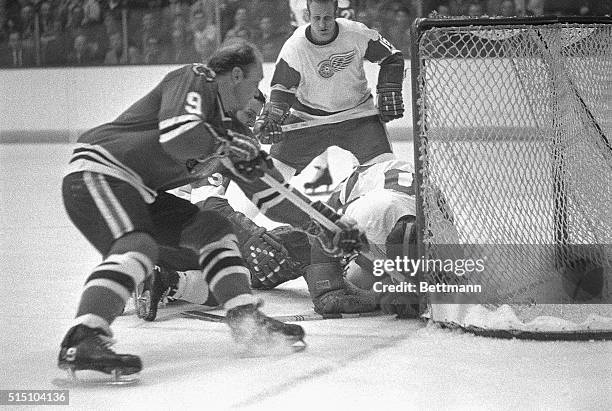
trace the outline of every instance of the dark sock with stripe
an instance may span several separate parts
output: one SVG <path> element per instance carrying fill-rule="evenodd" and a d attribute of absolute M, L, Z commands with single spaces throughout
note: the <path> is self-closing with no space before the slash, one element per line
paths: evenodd
<path fill-rule="evenodd" d="M 249 279 L 242 272 L 225 276 L 217 282 L 212 290 L 211 290 L 218 303 L 222 305 L 229 300 L 239 295 L 247 294 L 251 294 L 251 289 Z"/>
<path fill-rule="evenodd" d="M 82 294 L 77 313 L 77 317 L 87 314 L 94 314 L 99 316 L 106 320 L 110 324 L 122 313 L 125 306 L 125 301 L 118 295 L 112 291 L 104 287 L 93 286 L 93 287 L 86 288 Z"/>

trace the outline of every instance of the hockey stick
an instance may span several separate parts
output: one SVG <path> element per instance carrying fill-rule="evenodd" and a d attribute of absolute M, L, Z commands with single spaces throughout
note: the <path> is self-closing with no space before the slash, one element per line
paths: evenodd
<path fill-rule="evenodd" d="M 350 120 L 373 116 L 377 116 L 379 113 L 379 109 L 367 109 L 369 110 L 347 114 L 340 114 L 336 116 L 332 115 L 326 118 L 314 119 L 290 124 L 282 125 L 282 131 L 285 132 L 298 130 L 313 127 L 331 124 L 338 123 Z"/>
<path fill-rule="evenodd" d="M 289 315 L 271 316 L 276 320 L 284 322 L 290 322 L 313 321 L 333 319 L 348 319 L 352 318 L 375 317 L 384 315 L 380 310 L 372 312 L 349 314 L 325 314 L 309 313 L 293 315 Z M 226 318 L 225 316 L 214 314 L 196 310 L 190 310 L 180 313 L 183 317 L 212 322 L 225 322 Z"/>

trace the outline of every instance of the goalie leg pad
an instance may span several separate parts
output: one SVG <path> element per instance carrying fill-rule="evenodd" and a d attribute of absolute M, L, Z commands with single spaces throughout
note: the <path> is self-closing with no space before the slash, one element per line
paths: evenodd
<path fill-rule="evenodd" d="M 413 259 L 417 258 L 417 241 L 416 218 L 412 215 L 406 215 L 399 219 L 387 237 L 386 241 L 387 259 L 393 259 L 404 256 Z M 384 292 L 379 294 L 377 300 L 383 312 L 389 314 L 396 314 L 398 318 L 402 319 L 417 318 L 421 310 L 419 294 L 413 293 Z M 391 284 L 392 280 L 386 275 L 382 280 L 382 284 Z M 416 277 L 411 277 L 414 281 L 418 281 Z"/>
<path fill-rule="evenodd" d="M 306 268 L 306 274 L 305 276 L 312 299 L 315 312 L 322 314 L 355 313 L 368 312 L 376 310 L 376 304 L 374 304 L 371 297 L 367 297 L 364 293 L 355 293 L 348 289 L 346 284 L 342 276 L 342 269 L 338 261 L 332 262 L 313 264 Z"/>

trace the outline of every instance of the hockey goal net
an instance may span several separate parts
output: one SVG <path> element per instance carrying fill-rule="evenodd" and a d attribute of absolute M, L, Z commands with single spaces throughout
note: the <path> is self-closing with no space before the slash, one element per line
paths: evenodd
<path fill-rule="evenodd" d="M 611 18 L 553 18 L 418 19 L 413 26 L 412 71 L 414 134 L 420 256 L 433 263 L 423 270 L 421 279 L 429 284 L 457 285 L 426 293 L 431 321 L 487 335 L 505 337 L 589 339 L 612 338 L 612 22 Z M 441 268 L 441 263 L 463 259 L 459 273 L 456 265 Z"/>

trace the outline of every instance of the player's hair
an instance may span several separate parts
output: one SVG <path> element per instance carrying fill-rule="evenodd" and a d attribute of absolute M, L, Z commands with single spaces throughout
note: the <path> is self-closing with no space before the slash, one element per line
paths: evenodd
<path fill-rule="evenodd" d="M 236 41 L 221 47 L 214 53 L 208 61 L 208 67 L 214 71 L 218 75 L 224 74 L 230 72 L 233 68 L 238 67 L 242 69 L 245 73 L 246 76 L 253 64 L 257 62 L 259 53 L 254 45 L 245 41 Z"/>
<path fill-rule="evenodd" d="M 337 10 L 338 8 L 338 0 L 307 0 L 307 9 L 310 13 L 310 6 L 313 1 L 319 3 L 333 3 L 334 5 L 334 9 Z"/>

